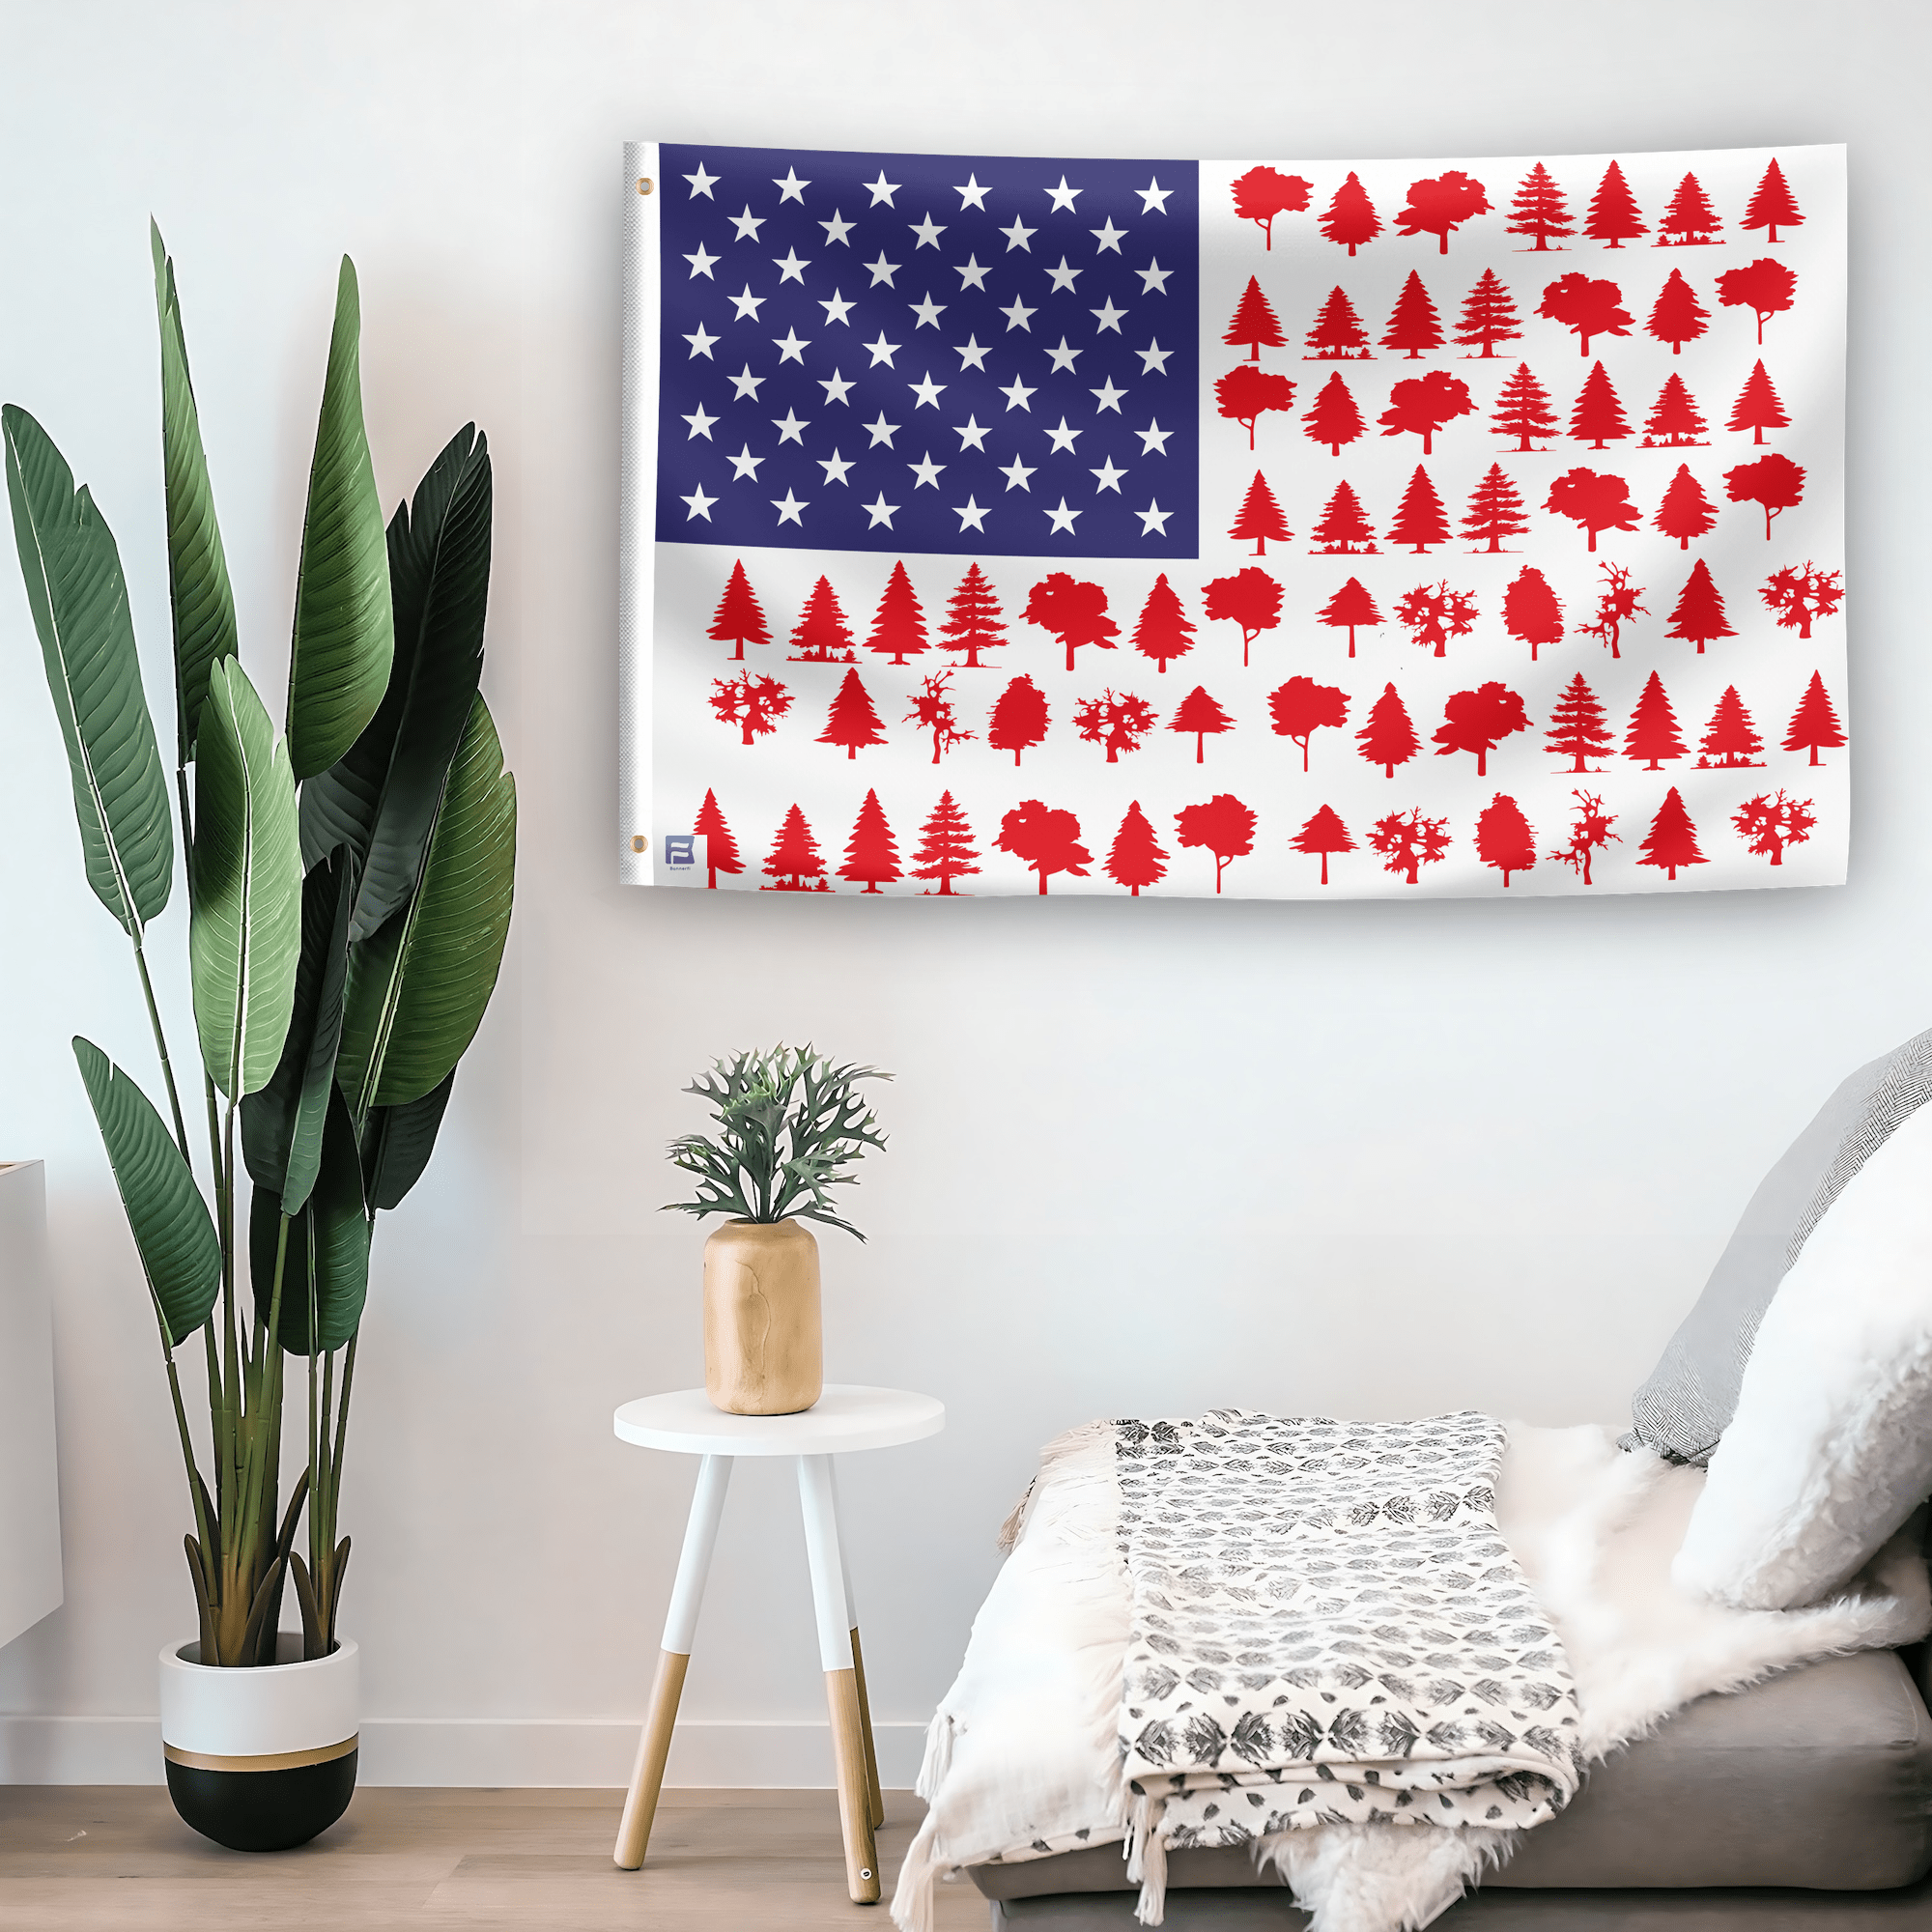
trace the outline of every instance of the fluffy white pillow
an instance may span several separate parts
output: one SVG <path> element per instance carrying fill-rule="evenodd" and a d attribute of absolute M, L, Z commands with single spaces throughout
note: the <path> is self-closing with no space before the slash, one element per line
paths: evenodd
<path fill-rule="evenodd" d="M 1735 1416 L 1722 1435 L 1671 1573 L 1679 1587 L 1747 1607 L 1777 1610 L 1813 1603 L 1849 1581 L 1932 1491 L 1932 1105 L 1907 1119 L 1855 1176 L 1811 1236 L 1769 1305 L 1744 1374 Z"/>

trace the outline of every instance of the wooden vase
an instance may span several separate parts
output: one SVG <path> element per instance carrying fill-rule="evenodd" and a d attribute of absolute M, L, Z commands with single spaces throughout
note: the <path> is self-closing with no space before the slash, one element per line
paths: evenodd
<path fill-rule="evenodd" d="M 706 1388 L 711 1404 L 726 1413 L 753 1415 L 786 1414 L 808 1409 L 818 1400 L 823 1388 L 823 1354 L 818 1250 L 813 1235 L 793 1219 L 769 1224 L 731 1219 L 706 1239 L 703 1267 Z"/>

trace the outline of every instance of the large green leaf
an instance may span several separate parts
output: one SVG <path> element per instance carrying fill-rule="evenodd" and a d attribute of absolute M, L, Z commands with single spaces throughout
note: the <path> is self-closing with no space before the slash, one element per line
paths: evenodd
<path fill-rule="evenodd" d="M 168 789 L 143 688 L 126 586 L 115 539 L 85 488 L 75 491 L 71 471 L 39 422 L 11 404 L 0 411 L 10 502 L 23 578 L 67 753 L 89 885 L 132 938 L 166 906 L 172 883 L 174 851 Z"/>
<path fill-rule="evenodd" d="M 163 460 L 171 606 L 176 674 L 179 760 L 184 765 L 194 756 L 198 723 L 213 662 L 237 655 L 237 628 L 233 598 L 192 389 L 173 268 L 157 227 L 150 222 L 161 352 Z"/>
<path fill-rule="evenodd" d="M 278 1340 L 285 1350 L 304 1354 L 344 1346 L 355 1332 L 366 1297 L 370 1238 L 354 1127 L 339 1091 L 331 1100 L 324 1136 L 318 1177 L 306 1206 L 291 1219 L 284 1257 Z M 283 1203 L 275 1191 L 258 1184 L 253 1190 L 250 1212 L 250 1275 L 259 1318 L 266 1323 L 270 1308 Z"/>
<path fill-rule="evenodd" d="M 303 858 L 310 865 L 338 844 L 347 844 L 363 860 L 351 938 L 364 940 L 400 908 L 414 886 L 442 788 L 476 693 L 481 668 L 491 554 L 492 477 L 487 440 L 469 424 L 444 448 L 420 483 L 412 505 L 400 505 L 386 531 L 396 648 L 387 690 L 373 721 L 340 760 L 301 788 Z"/>
<path fill-rule="evenodd" d="M 453 1087 L 454 1068 L 440 1085 L 416 1100 L 399 1105 L 374 1108 L 362 1137 L 365 1195 L 371 1211 L 393 1209 L 415 1184 L 427 1167 Z"/>
<path fill-rule="evenodd" d="M 432 833 L 419 884 L 408 906 L 371 939 L 352 948 L 338 1079 L 357 1119 L 365 1119 L 372 1106 L 405 1104 L 428 1094 L 449 1074 L 473 1037 L 497 980 L 511 911 L 515 870 L 516 794 L 488 708 L 480 695 L 475 698 Z"/>
<path fill-rule="evenodd" d="M 204 1064 L 218 1089 L 234 1101 L 264 1087 L 275 1071 L 289 1029 L 301 939 L 301 874 L 295 791 L 285 744 L 275 744 L 270 720 L 237 659 L 224 659 L 212 667 L 209 698 L 203 714 L 196 768 L 196 820 L 191 870 L 190 957 L 195 1012 Z"/>
<path fill-rule="evenodd" d="M 393 651 L 393 626 L 384 534 L 363 419 L 359 375 L 359 300 L 354 265 L 344 256 L 310 481 L 297 588 L 287 731 L 295 776 L 303 781 L 328 768 L 354 744 L 378 709 L 388 680 Z"/>
<path fill-rule="evenodd" d="M 221 1285 L 221 1254 L 215 1229 L 188 1167 L 167 1127 L 137 1084 L 86 1038 L 75 1037 L 73 1048 L 157 1312 L 171 1346 L 177 1346 L 206 1321 Z"/>

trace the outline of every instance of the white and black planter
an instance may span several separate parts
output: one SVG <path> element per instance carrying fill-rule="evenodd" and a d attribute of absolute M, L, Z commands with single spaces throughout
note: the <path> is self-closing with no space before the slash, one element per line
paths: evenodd
<path fill-rule="evenodd" d="M 299 1634 L 280 1634 L 273 1666 L 221 1668 L 201 1665 L 198 1641 L 160 1654 L 160 1700 L 167 1781 L 177 1812 L 191 1828 L 225 1847 L 243 1852 L 277 1851 L 306 1843 L 338 1820 L 350 1802 L 356 1776 L 360 1657 L 355 1643 L 342 1639 L 329 1657 L 303 1662 Z"/>

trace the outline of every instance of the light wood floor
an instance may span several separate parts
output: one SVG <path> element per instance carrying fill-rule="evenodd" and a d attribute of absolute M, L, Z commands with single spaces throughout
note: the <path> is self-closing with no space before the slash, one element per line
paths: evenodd
<path fill-rule="evenodd" d="M 640 1932 L 892 1932 L 887 1906 L 858 1907 L 846 1900 L 835 1796 L 831 1791 L 666 1791 L 643 1870 L 620 1872 L 610 1861 L 621 1792 L 359 1789 L 345 1818 L 307 1848 L 268 1856 L 232 1855 L 197 1836 L 176 1819 L 163 1787 L 0 1787 L 0 1932 L 256 1932 L 268 1925 L 321 1932 L 600 1932 L 607 1927 Z M 879 1848 L 887 1896 L 923 1807 L 910 1793 L 889 1792 Z M 964 1884 L 938 1888 L 938 1932 L 984 1932 L 989 1913 L 977 1892 Z"/>

